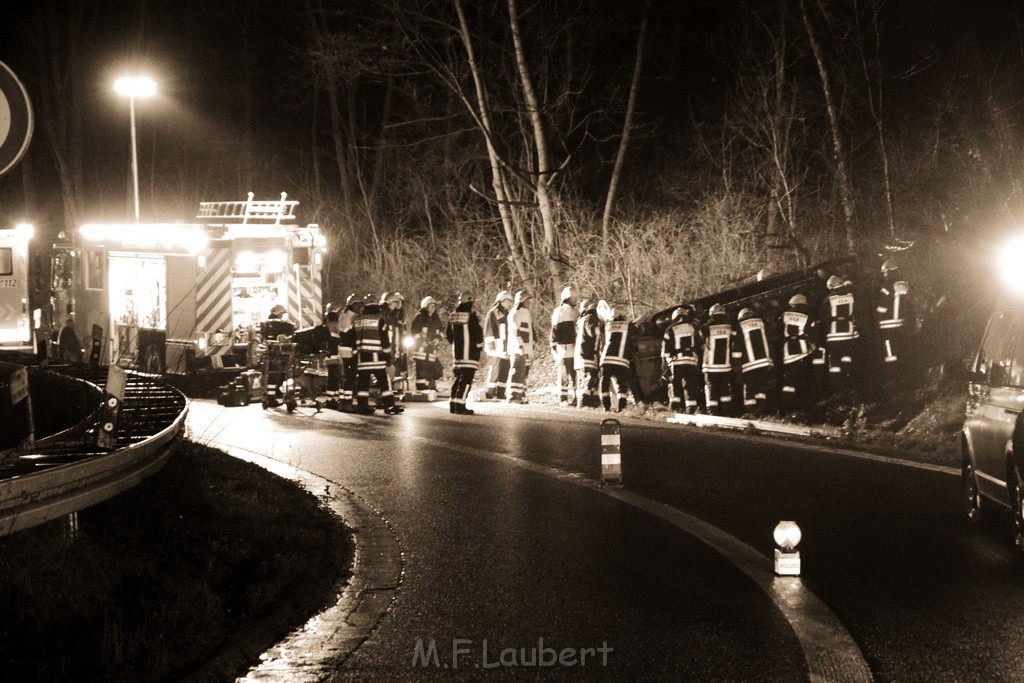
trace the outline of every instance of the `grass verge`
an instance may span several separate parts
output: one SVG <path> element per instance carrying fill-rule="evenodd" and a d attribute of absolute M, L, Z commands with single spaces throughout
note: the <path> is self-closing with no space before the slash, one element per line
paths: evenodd
<path fill-rule="evenodd" d="M 273 612 L 283 615 L 278 622 L 282 636 L 311 615 L 331 597 L 339 578 L 346 576 L 353 550 L 349 530 L 310 494 L 260 468 L 201 445 L 185 442 L 162 470 L 124 494 L 80 513 L 80 532 L 75 540 L 63 538 L 58 527 L 51 525 L 28 530 L 0 540 L 0 665 L 7 680 L 84 681 L 147 681 L 179 679 L 206 662 L 253 621 Z"/>

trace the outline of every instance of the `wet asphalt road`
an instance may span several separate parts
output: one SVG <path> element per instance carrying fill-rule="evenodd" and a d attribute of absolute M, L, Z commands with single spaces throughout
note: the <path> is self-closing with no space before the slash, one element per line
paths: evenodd
<path fill-rule="evenodd" d="M 519 661 L 539 647 L 574 650 L 574 666 L 553 668 L 560 674 L 618 679 L 727 680 L 807 680 L 807 665 L 791 626 L 761 590 L 728 560 L 674 526 L 596 491 L 514 465 L 513 460 L 530 461 L 590 479 L 599 476 L 601 414 L 486 404 L 470 419 L 448 415 L 445 404 L 411 404 L 405 415 L 392 418 L 238 408 L 198 402 L 189 421 L 199 437 L 274 457 L 339 483 L 381 514 L 393 526 L 405 554 L 405 575 L 392 610 L 346 664 L 342 674 L 393 680 L 456 674 L 517 678 L 536 676 L 537 668 L 507 665 L 512 647 Z M 1008 515 L 992 515 L 980 528 L 969 529 L 958 512 L 959 480 L 948 473 L 862 458 L 784 442 L 676 426 L 624 421 L 621 433 L 625 487 L 703 519 L 770 556 L 772 527 L 781 519 L 795 519 L 802 528 L 803 583 L 827 604 L 854 637 L 877 680 L 1024 680 L 1024 563 L 1013 555 Z M 412 665 L 418 642 L 425 652 L 433 640 L 439 657 Z"/>

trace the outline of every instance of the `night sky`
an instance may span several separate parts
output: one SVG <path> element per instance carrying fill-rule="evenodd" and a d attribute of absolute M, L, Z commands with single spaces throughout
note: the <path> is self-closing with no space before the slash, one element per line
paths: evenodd
<path fill-rule="evenodd" d="M 181 214 L 202 199 L 242 197 L 252 181 L 223 163 L 237 154 L 250 116 L 257 192 L 273 196 L 283 188 L 301 196 L 309 185 L 314 93 L 304 55 L 309 45 L 304 16 L 307 3 L 234 0 L 202 3 L 56 2 L 4 3 L 0 25 L 0 59 L 12 67 L 28 86 L 37 110 L 36 133 L 26 161 L 0 180 L 0 217 L 7 222 L 37 213 L 36 222 L 60 223 L 61 210 L 48 130 L 42 119 L 54 116 L 54 107 L 41 92 L 53 88 L 53 71 L 41 59 L 55 57 L 83 104 L 76 116 L 83 124 L 79 144 L 84 172 L 83 213 L 91 217 L 116 216 L 124 212 L 129 187 L 128 106 L 111 88 L 116 75 L 130 71 L 149 72 L 159 83 L 160 99 L 138 104 L 140 173 L 149 210 Z M 733 57 L 745 38 L 735 20 L 749 5 L 733 2 L 653 2 L 652 23 L 641 90 L 640 119 L 645 129 L 637 144 L 638 154 L 650 153 L 651 165 L 661 164 L 658 154 L 690 157 L 693 130 L 722 119 L 721 109 L 736 81 Z M 995 63 L 1012 75 L 1024 52 L 1015 4 L 958 0 L 903 0 L 885 4 L 883 55 L 889 113 L 903 125 L 927 107 L 931 118 L 944 89 L 962 90 L 971 82 L 988 78 Z M 639 15 L 639 2 L 560 2 L 565 9 L 590 18 L 604 46 L 595 74 L 626 72 L 630 69 Z M 376 3 L 326 3 L 355 17 Z M 329 165 L 330 148 L 321 128 L 318 155 Z M 380 94 L 369 87 L 361 92 L 367 107 L 376 106 Z M 831 1 L 824 6 L 842 14 L 857 3 Z M 607 165 L 608 153 L 583 150 L 580 159 L 598 158 Z M 46 32 L 42 18 L 52 10 L 54 34 Z M 813 62 L 804 64 L 812 88 Z M 81 44 L 67 53 L 68 38 Z M 851 102 L 840 81 L 837 91 Z M 786 4 L 792 13 L 798 7 L 795 0 Z M 321 92 L 315 106 L 325 106 Z"/>

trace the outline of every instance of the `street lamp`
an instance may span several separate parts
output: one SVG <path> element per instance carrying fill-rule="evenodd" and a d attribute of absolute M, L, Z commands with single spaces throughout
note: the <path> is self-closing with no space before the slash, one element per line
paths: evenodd
<path fill-rule="evenodd" d="M 156 84 L 151 78 L 144 76 L 124 76 L 117 79 L 114 86 L 117 93 L 129 99 L 130 107 L 130 116 L 132 163 L 135 221 L 139 223 L 140 215 L 137 154 L 135 114 L 135 99 L 140 98 L 147 98 L 153 96 L 156 92 Z"/>

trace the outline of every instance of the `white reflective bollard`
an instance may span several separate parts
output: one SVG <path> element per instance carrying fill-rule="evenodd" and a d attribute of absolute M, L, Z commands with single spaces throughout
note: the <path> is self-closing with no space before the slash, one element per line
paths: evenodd
<path fill-rule="evenodd" d="M 611 483 L 622 484 L 621 461 L 620 424 L 616 419 L 604 419 L 601 424 L 601 484 L 607 484 Z"/>

